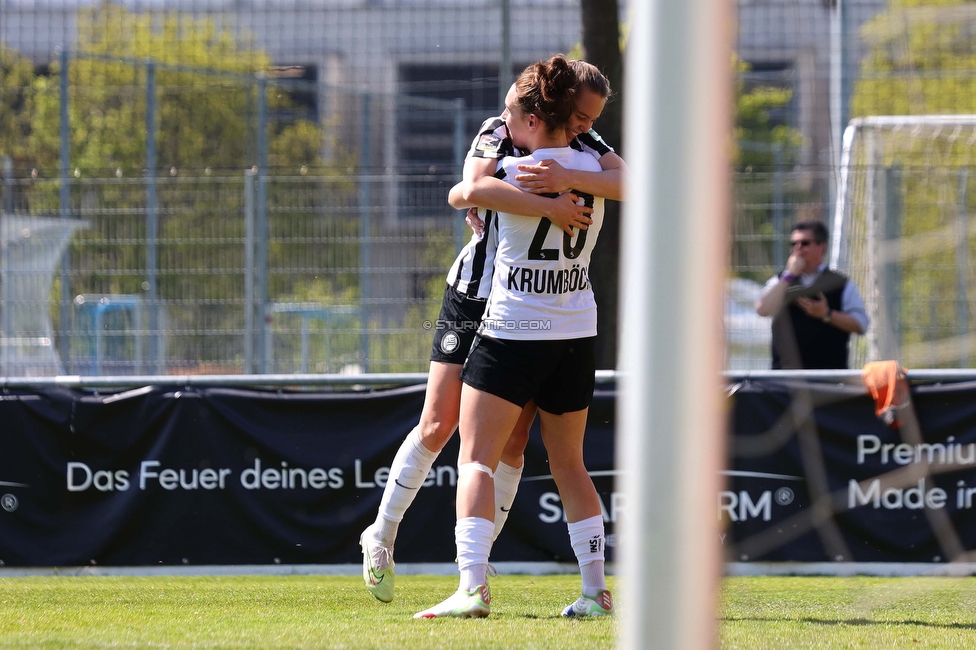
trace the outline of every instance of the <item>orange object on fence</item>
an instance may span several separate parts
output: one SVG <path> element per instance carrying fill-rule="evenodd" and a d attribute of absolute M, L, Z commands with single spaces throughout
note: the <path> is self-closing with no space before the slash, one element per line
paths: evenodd
<path fill-rule="evenodd" d="M 862 379 L 868 392 L 875 401 L 875 414 L 884 421 L 887 426 L 894 428 L 900 426 L 901 420 L 898 416 L 898 411 L 910 406 L 910 394 L 908 382 L 904 371 L 895 360 L 870 362 L 863 367 L 862 374 Z"/>

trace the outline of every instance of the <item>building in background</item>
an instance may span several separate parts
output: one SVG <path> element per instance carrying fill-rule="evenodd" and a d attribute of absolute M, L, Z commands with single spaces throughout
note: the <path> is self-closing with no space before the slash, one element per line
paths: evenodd
<path fill-rule="evenodd" d="M 394 98 L 407 96 L 444 100 L 444 110 L 425 114 L 409 102 L 376 102 L 371 115 L 368 161 L 379 170 L 394 168 L 411 173 L 455 172 L 455 115 L 450 108 L 452 100 L 463 99 L 463 134 L 469 138 L 484 118 L 501 112 L 498 79 L 503 39 L 501 2 L 335 0 L 266 2 L 227 2 L 204 0 L 121 2 L 129 11 L 161 13 L 171 11 L 212 19 L 218 27 L 226 27 L 268 53 L 278 75 L 317 83 L 318 93 L 304 95 L 305 104 L 325 124 L 350 123 L 349 115 L 363 111 L 359 98 L 365 95 Z M 71 49 L 76 38 L 76 10 L 91 5 L 73 0 L 11 0 L 0 6 L 0 45 L 26 54 L 40 67 L 52 62 L 63 44 Z M 511 1 L 510 33 L 512 74 L 534 60 L 572 50 L 580 42 L 579 3 L 565 0 Z M 342 129 L 341 143 L 354 150 L 361 146 L 361 128 Z"/>
<path fill-rule="evenodd" d="M 581 41 L 579 0 L 293 0 L 278 2 L 203 0 L 129 0 L 105 5 L 79 0 L 5 0 L 0 6 L 0 47 L 27 55 L 46 80 L 47 136 L 56 133 L 57 67 L 61 47 L 77 54 L 78 12 L 122 7 L 160 22 L 173 13 L 211 22 L 268 55 L 268 85 L 289 98 L 288 106 L 268 106 L 266 124 L 315 123 L 324 172 L 317 175 L 271 151 L 257 176 L 247 180 L 243 171 L 259 167 L 259 109 L 239 98 L 256 79 L 240 83 L 238 103 L 247 120 L 247 150 L 233 166 L 211 177 L 209 168 L 174 169 L 160 160 L 158 192 L 151 195 L 139 162 L 128 170 L 86 168 L 81 164 L 39 170 L 11 161 L 2 188 L 4 210 L 19 217 L 60 215 L 89 223 L 72 238 L 57 282 L 61 295 L 52 308 L 56 341 L 75 329 L 67 316 L 77 296 L 142 296 L 143 324 L 167 323 L 162 342 L 146 336 L 124 339 L 145 341 L 145 360 L 163 353 L 165 371 L 335 370 L 354 365 L 374 370 L 423 370 L 430 338 L 417 324 L 437 306 L 437 285 L 466 233 L 458 214 L 445 204 L 446 190 L 459 178 L 462 156 L 478 124 L 500 110 L 499 66 L 510 60 L 512 76 L 526 64 L 557 52 L 570 53 Z M 976 16 L 962 0 L 905 5 L 878 0 L 802 0 L 738 0 L 735 47 L 740 62 L 740 109 L 773 88 L 787 91 L 766 105 L 736 142 L 746 161 L 734 169 L 731 266 L 735 277 L 761 282 L 784 263 L 789 224 L 802 218 L 833 219 L 839 178 L 838 136 L 850 114 L 976 113 L 964 82 L 976 75 L 967 59 Z M 904 342 L 926 351 L 947 336 L 963 336 L 976 306 L 964 293 L 970 264 L 961 245 L 952 269 L 944 268 L 948 255 L 924 264 L 937 270 L 928 285 L 903 283 L 899 291 L 918 293 L 906 305 Z M 969 196 L 967 158 L 953 153 L 953 177 L 919 193 L 876 151 L 888 185 L 887 195 L 868 177 L 857 183 L 874 191 L 848 204 L 854 217 L 881 204 L 904 207 L 893 225 L 921 223 L 910 210 L 928 210 L 931 232 L 964 226 Z M 925 138 L 970 138 L 925 133 L 916 143 L 926 157 L 902 162 L 936 170 L 946 157 Z M 159 215 L 161 256 L 149 256 L 147 214 Z M 267 246 L 246 233 L 246 215 L 267 226 Z M 188 257 L 166 257 L 166 246 L 199 253 L 192 267 L 180 267 Z M 143 67 L 128 92 L 137 101 L 146 96 Z M 332 327 L 358 331 L 355 342 L 328 338 Z M 939 300 L 951 275 L 956 293 L 949 311 Z M 66 370 L 86 368 L 60 349 Z M 928 352 L 912 364 L 921 367 L 944 357 Z M 242 254 L 243 249 L 267 251 L 268 261 Z M 502 27 L 505 6 L 511 10 L 508 38 Z M 626 25 L 628 2 L 619 0 L 621 22 Z M 934 183 L 942 177 L 926 171 L 917 177 Z M 127 138 L 147 137 L 139 125 Z M 240 355 L 242 337 L 254 350 Z"/>
<path fill-rule="evenodd" d="M 859 34 L 864 24 L 888 6 L 887 0 L 843 0 L 843 13 L 838 15 L 837 0 L 738 0 L 736 47 L 739 57 L 750 65 L 751 70 L 743 74 L 747 85 L 779 86 L 792 90 L 793 98 L 787 110 L 774 118 L 777 122 L 797 128 L 804 138 L 798 161 L 800 165 L 828 167 L 836 163 L 831 142 L 831 84 L 836 73 L 832 34 L 835 21 L 839 21 L 843 46 L 842 74 L 843 82 L 842 90 L 849 100 L 851 83 L 857 76 L 861 61 L 867 50 Z"/>

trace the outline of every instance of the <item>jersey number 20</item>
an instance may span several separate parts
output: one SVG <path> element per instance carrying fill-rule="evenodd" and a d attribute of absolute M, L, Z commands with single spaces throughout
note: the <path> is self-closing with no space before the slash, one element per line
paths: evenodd
<path fill-rule="evenodd" d="M 547 236 L 552 223 L 548 218 L 541 218 L 528 250 L 528 260 L 555 260 L 559 258 L 559 250 L 555 248 L 543 248 Z M 563 253 L 567 259 L 576 259 L 581 252 L 586 240 L 587 230 L 578 230 L 575 245 L 573 245 L 572 238 L 568 233 L 563 232 Z M 584 206 L 592 208 L 594 203 L 593 195 L 573 190 L 570 191 L 581 198 Z M 557 195 L 547 195 L 553 197 Z"/>

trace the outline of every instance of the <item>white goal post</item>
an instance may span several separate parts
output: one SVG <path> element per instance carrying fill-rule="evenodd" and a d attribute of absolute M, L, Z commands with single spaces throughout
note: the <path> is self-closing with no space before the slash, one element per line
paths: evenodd
<path fill-rule="evenodd" d="M 861 291 L 872 322 L 866 337 L 856 337 L 851 356 L 851 368 L 872 360 L 897 359 L 906 367 L 972 367 L 976 353 L 976 340 L 971 333 L 976 293 L 969 288 L 976 279 L 976 222 L 969 217 L 976 202 L 969 188 L 976 154 L 976 115 L 866 116 L 851 120 L 844 133 L 836 202 L 831 226 L 830 265 L 848 275 Z"/>

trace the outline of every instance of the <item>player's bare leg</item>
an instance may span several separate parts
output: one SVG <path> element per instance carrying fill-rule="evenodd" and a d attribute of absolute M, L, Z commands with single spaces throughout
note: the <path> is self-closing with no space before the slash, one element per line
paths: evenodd
<path fill-rule="evenodd" d="M 588 409 L 557 415 L 539 409 L 542 437 L 549 456 L 550 468 L 558 489 L 566 514 L 571 542 L 580 566 L 582 582 L 582 596 L 561 613 L 565 616 L 595 616 L 612 615 L 614 611 L 612 597 L 606 585 L 605 574 L 605 535 L 600 498 L 583 462 L 583 440 Z"/>

